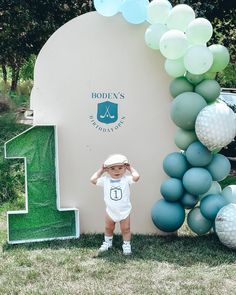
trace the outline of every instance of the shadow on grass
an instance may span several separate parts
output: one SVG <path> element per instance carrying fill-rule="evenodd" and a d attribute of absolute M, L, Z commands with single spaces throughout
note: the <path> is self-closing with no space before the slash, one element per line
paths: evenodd
<path fill-rule="evenodd" d="M 114 263 L 127 263 L 130 261 L 147 260 L 157 261 L 163 263 L 168 263 L 186 267 L 201 264 L 212 266 L 217 266 L 225 264 L 236 264 L 236 251 L 226 247 L 220 242 L 215 234 L 211 234 L 203 236 L 169 236 L 165 237 L 152 235 L 133 235 L 132 240 L 132 244 L 133 254 L 128 257 L 124 256 L 121 251 L 122 239 L 121 235 L 115 235 L 114 238 L 113 248 L 109 251 L 100 255 L 95 254 L 101 243 L 103 238 L 103 234 L 83 234 L 79 239 L 67 240 L 58 240 L 24 244 L 12 245 L 5 243 L 3 246 L 3 251 L 14 251 L 18 249 L 29 251 L 41 249 L 50 249 L 54 250 L 63 249 L 78 249 L 78 251 L 85 252 L 85 256 L 101 259 Z"/>

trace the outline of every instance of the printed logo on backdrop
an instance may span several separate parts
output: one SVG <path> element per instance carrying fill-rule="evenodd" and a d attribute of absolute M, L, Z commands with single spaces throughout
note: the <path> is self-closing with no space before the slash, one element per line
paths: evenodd
<path fill-rule="evenodd" d="M 94 103 L 94 113 L 88 117 L 93 127 L 97 129 L 100 132 L 106 133 L 111 133 L 121 128 L 124 125 L 125 115 L 120 113 L 120 105 L 124 102 L 125 98 L 124 94 L 120 92 L 115 93 L 109 92 L 91 92 L 91 98 Z"/>

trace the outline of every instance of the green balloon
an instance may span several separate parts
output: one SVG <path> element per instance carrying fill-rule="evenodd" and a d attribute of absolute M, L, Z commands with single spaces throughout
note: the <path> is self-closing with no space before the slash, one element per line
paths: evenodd
<path fill-rule="evenodd" d="M 210 69 L 209 68 L 209 72 L 218 72 L 223 70 L 224 69 L 225 69 L 229 62 L 230 58 L 230 56 L 227 48 L 222 45 L 216 44 L 209 46 L 209 50 L 212 52 L 213 56 L 213 63 Z"/>
<path fill-rule="evenodd" d="M 154 24 L 150 26 L 149 26 L 146 31 L 145 34 L 145 41 L 148 47 L 153 48 L 151 49 L 158 50 L 159 48 L 159 46 L 160 40 L 163 34 L 167 31 L 167 27 L 165 25 L 161 24 Z"/>
<path fill-rule="evenodd" d="M 196 135 L 194 131 L 192 130 L 185 130 L 180 128 L 176 131 L 174 140 L 177 147 L 178 147 L 182 150 L 186 150 L 191 143 L 198 140 Z"/>
<path fill-rule="evenodd" d="M 213 72 L 207 71 L 209 72 L 204 73 L 204 79 L 211 79 L 211 80 L 215 79 L 216 75 L 216 74 L 217 73 Z"/>
<path fill-rule="evenodd" d="M 208 103 L 212 103 L 213 102 L 218 98 L 220 94 L 221 88 L 219 84 L 216 80 L 203 80 L 202 82 L 198 84 L 195 88 L 195 92 L 199 94 L 204 97 L 204 98 Z"/>
<path fill-rule="evenodd" d="M 200 82 L 204 80 L 204 75 L 196 75 L 189 72 L 187 72 L 186 75 L 187 80 L 194 85 L 196 85 L 200 83 Z"/>
<path fill-rule="evenodd" d="M 190 130 L 194 130 L 195 126 L 195 122 L 197 117 L 199 113 L 203 108 L 207 106 L 207 104 L 203 97 L 196 93 L 192 92 L 185 92 L 179 95 L 173 100 L 171 110 L 171 118 L 175 124 L 179 127 L 183 129 Z"/>
<path fill-rule="evenodd" d="M 171 96 L 174 98 L 180 94 L 184 92 L 192 92 L 194 87 L 193 86 L 185 77 L 179 77 L 175 79 L 170 83 L 170 87 L 169 88 Z"/>
<path fill-rule="evenodd" d="M 199 235 L 203 235 L 210 231 L 211 227 L 212 228 L 214 221 L 212 221 L 208 219 L 205 218 L 202 214 L 199 207 L 196 207 L 190 211 L 187 217 L 187 223 L 190 229 L 194 232 Z"/>

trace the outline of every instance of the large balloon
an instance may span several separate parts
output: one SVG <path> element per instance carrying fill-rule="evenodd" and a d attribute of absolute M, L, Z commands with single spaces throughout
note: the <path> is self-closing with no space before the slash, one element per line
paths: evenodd
<path fill-rule="evenodd" d="M 203 167 L 209 164 L 211 161 L 213 157 L 212 153 L 200 142 L 199 141 L 195 141 L 187 148 L 186 153 L 186 157 L 188 161 L 192 166 Z"/>
<path fill-rule="evenodd" d="M 177 178 L 170 178 L 166 180 L 161 184 L 160 192 L 167 202 L 168 201 L 173 202 L 178 200 L 182 197 L 184 193 L 184 189 L 181 180 Z"/>
<path fill-rule="evenodd" d="M 209 46 L 209 49 L 213 55 L 213 63 L 210 69 L 208 70 L 211 72 L 218 72 L 223 70 L 228 65 L 230 58 L 229 52 L 227 48 L 222 45 L 217 44 L 219 45 L 214 44 L 214 45 Z"/>
<path fill-rule="evenodd" d="M 170 30 L 163 34 L 163 35 L 160 40 L 160 50 L 163 56 L 169 59 L 177 59 L 181 57 L 185 54 L 188 45 L 186 37 L 184 33 L 178 30 Z"/>
<path fill-rule="evenodd" d="M 169 89 L 170 91 L 171 96 L 174 98 L 180 94 L 184 92 L 192 92 L 194 88 L 192 84 L 184 77 L 179 77 L 171 81 Z"/>
<path fill-rule="evenodd" d="M 217 181 L 221 181 L 226 178 L 229 174 L 231 169 L 231 165 L 229 160 L 228 159 L 228 158 L 223 155 L 219 154 L 215 154 L 211 162 L 207 167 L 206 165 L 206 169 L 211 173 L 213 180 Z"/>
<path fill-rule="evenodd" d="M 184 221 L 185 217 L 185 212 L 183 206 L 178 202 L 169 202 L 165 200 L 161 200 L 157 201 L 154 205 L 151 211 L 151 214 L 152 220 L 156 227 L 163 231 L 168 232 L 173 232 L 180 228 L 182 225 Z"/>
<path fill-rule="evenodd" d="M 121 12 L 126 21 L 133 24 L 139 24 L 144 22 L 147 18 L 147 8 L 149 4 L 149 1 L 147 0 L 125 0 L 122 5 L 121 8 Z"/>
<path fill-rule="evenodd" d="M 203 18 L 197 18 L 190 22 L 186 30 L 186 35 L 189 42 L 189 43 L 196 44 L 203 44 L 207 43 L 210 39 L 213 33 L 213 29 L 211 24 L 207 19 Z"/>
<path fill-rule="evenodd" d="M 164 158 L 163 163 L 163 168 L 166 174 L 171 177 L 176 178 L 182 179 L 182 178 L 185 173 L 189 168 L 189 165 L 186 159 L 185 155 L 179 152 L 174 152 L 169 154 Z"/>
<path fill-rule="evenodd" d="M 104 16 L 108 16 L 106 17 L 112 16 L 118 13 L 120 9 L 121 5 L 123 1 L 124 0 L 94 0 L 94 6 L 98 13 Z"/>
<path fill-rule="evenodd" d="M 153 49 L 159 49 L 160 45 L 159 46 L 160 40 L 163 34 L 167 31 L 167 27 L 163 24 L 154 24 L 150 26 L 149 26 L 146 31 L 145 34 L 145 41 L 147 45 L 148 46 Z"/>
<path fill-rule="evenodd" d="M 227 203 L 224 197 L 220 194 L 212 194 L 203 198 L 200 203 L 200 208 L 202 215 L 206 218 L 214 221 L 216 216 L 220 209 L 226 205 L 227 205 Z"/>
<path fill-rule="evenodd" d="M 207 219 L 201 214 L 200 209 L 199 207 L 196 207 L 190 211 L 187 217 L 187 223 L 190 229 L 197 234 L 200 235 L 207 234 L 205 233 L 209 232 L 212 227 L 213 223 L 213 221 Z"/>
<path fill-rule="evenodd" d="M 219 84 L 216 80 L 203 80 L 202 82 L 198 84 L 195 88 L 195 92 L 199 94 L 204 97 L 204 98 L 208 103 L 212 103 L 213 102 L 218 98 L 220 94 L 221 88 Z"/>
<path fill-rule="evenodd" d="M 166 59 L 165 64 L 165 69 L 168 74 L 173 77 L 180 77 L 184 75 L 186 71 L 185 67 L 184 66 L 183 58 L 179 58 L 174 60 Z"/>
<path fill-rule="evenodd" d="M 236 134 L 236 118 L 235 114 L 225 103 L 221 102 L 217 102 L 207 106 L 203 109 L 201 111 L 198 115 L 196 120 L 195 129 L 198 138 L 208 149 L 212 151 L 216 149 L 219 149 L 227 145 L 232 142 Z"/>
<path fill-rule="evenodd" d="M 167 26 L 171 29 L 177 29 L 183 31 L 185 31 L 189 23 L 193 20 L 194 20 L 195 16 L 194 10 L 189 6 L 185 4 L 178 4 L 180 5 L 176 5 L 171 11 L 167 19 Z"/>
<path fill-rule="evenodd" d="M 189 145 L 195 141 L 197 141 L 197 137 L 194 130 L 185 130 L 180 128 L 176 131 L 174 139 L 176 146 L 180 148 L 182 150 L 186 150 L 189 146 Z"/>
<path fill-rule="evenodd" d="M 183 129 L 189 130 L 193 130 L 195 126 L 195 122 L 197 117 L 199 113 L 207 104 L 205 100 L 199 94 L 191 92 L 186 92 L 179 95 L 172 101 L 171 112 L 171 117 L 174 123 L 179 127 Z"/>
<path fill-rule="evenodd" d="M 198 167 L 195 167 L 191 168 L 184 174 L 183 179 L 183 184 L 185 189 L 191 194 L 198 196 L 205 193 L 207 191 L 208 191 L 212 183 L 212 177 L 210 173 L 206 169 Z"/>
<path fill-rule="evenodd" d="M 213 61 L 213 55 L 209 49 L 205 46 L 201 45 L 194 45 L 187 50 L 184 56 L 184 63 L 185 67 L 190 73 L 195 74 L 197 75 L 202 74 L 208 71 L 212 65 Z"/>
<path fill-rule="evenodd" d="M 166 0 L 154 0 L 149 3 L 147 13 L 147 19 L 151 24 L 160 23 L 165 23 L 168 16 L 172 8 L 172 6 L 170 2 Z"/>

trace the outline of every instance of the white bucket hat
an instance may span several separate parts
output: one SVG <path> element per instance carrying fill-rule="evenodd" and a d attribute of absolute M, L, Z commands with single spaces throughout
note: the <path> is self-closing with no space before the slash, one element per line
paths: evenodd
<path fill-rule="evenodd" d="M 128 159 L 123 155 L 119 154 L 116 154 L 109 156 L 104 163 L 104 167 L 109 167 L 117 165 L 128 164 Z"/>

